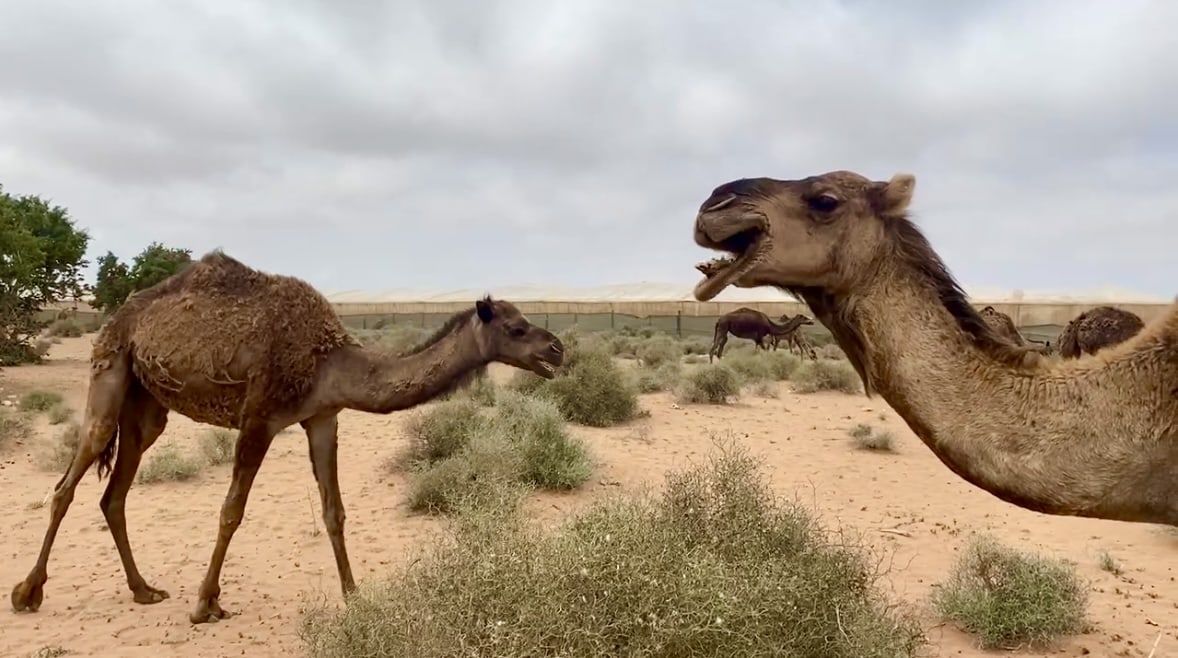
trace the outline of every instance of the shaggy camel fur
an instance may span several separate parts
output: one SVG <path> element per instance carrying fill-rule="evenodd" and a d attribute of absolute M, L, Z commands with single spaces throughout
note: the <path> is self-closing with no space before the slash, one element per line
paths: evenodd
<path fill-rule="evenodd" d="M 714 358 L 721 358 L 729 333 L 739 338 L 753 340 L 758 348 L 765 349 L 769 348 L 764 341 L 767 336 L 783 337 L 792 334 L 800 325 L 813 323 L 812 319 L 800 314 L 787 320 L 785 315 L 781 317 L 784 324 L 776 324 L 765 313 L 746 307 L 742 307 L 719 317 L 715 324 L 713 343 L 709 351 L 709 363 Z"/>
<path fill-rule="evenodd" d="M 1060 356 L 1066 359 L 1078 358 L 1082 354 L 1093 354 L 1104 348 L 1124 342 L 1143 329 L 1145 323 L 1134 313 L 1109 306 L 1099 306 L 1081 313 L 1070 322 L 1057 339 Z"/>
<path fill-rule="evenodd" d="M 863 381 L 867 395 L 879 392 L 941 461 L 962 478 L 1008 502 L 1041 513 L 1178 525 L 1178 302 L 1132 338 L 1098 353 L 1067 362 L 1048 358 L 1031 349 L 1010 344 L 986 324 L 907 213 L 916 179 L 899 173 L 887 182 L 872 181 L 846 170 L 797 180 L 743 179 L 719 186 L 703 203 L 695 219 L 694 240 L 698 245 L 734 255 L 695 266 L 706 276 L 694 289 L 696 299 L 707 302 L 729 285 L 780 287 L 805 302 L 830 330 Z"/>
<path fill-rule="evenodd" d="M 217 250 L 160 283 L 129 298 L 104 325 L 94 341 L 89 389 L 80 442 L 69 468 L 55 488 L 48 527 L 36 563 L 24 581 L 13 587 L 11 599 L 15 611 L 40 609 L 50 550 L 80 480 L 96 459 L 99 477 L 111 474 L 100 504 L 116 545 L 135 603 L 154 604 L 170 595 L 149 585 L 136 567 L 128 539 L 123 504 L 144 453 L 165 429 L 168 411 L 176 411 L 196 421 L 238 430 L 231 484 L 222 507 L 216 543 L 190 620 L 194 625 L 230 616 L 220 605 L 220 573 L 231 538 L 241 522 L 253 480 L 276 433 L 297 422 L 306 432 L 313 473 L 319 485 L 324 520 L 345 596 L 356 588 L 344 542 L 344 512 L 337 476 L 337 416 L 342 408 L 384 414 L 418 405 L 444 393 L 491 362 L 498 361 L 551 378 L 563 359 L 563 346 L 555 335 L 531 324 L 511 303 L 486 297 L 448 320 L 429 340 L 404 354 L 394 355 L 361 347 L 346 331 L 327 299 L 300 279 L 256 271 Z"/>

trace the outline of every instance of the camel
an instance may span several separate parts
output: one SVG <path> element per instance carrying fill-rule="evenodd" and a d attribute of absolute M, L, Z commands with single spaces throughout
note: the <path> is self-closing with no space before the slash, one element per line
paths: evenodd
<path fill-rule="evenodd" d="M 1050 341 L 1040 341 L 1024 337 L 1018 330 L 1010 316 L 995 309 L 990 304 L 978 311 L 981 318 L 1000 336 L 1017 346 L 1026 346 L 1045 354 L 1051 354 L 1053 350 Z"/>
<path fill-rule="evenodd" d="M 1061 358 L 1076 359 L 1082 354 L 1093 354 L 1104 348 L 1124 342 L 1143 329 L 1144 323 L 1139 317 L 1131 312 L 1105 305 L 1083 312 L 1070 321 L 1058 338 L 1057 343 Z"/>
<path fill-rule="evenodd" d="M 785 340 L 788 348 L 790 352 L 804 358 L 808 358 L 812 360 L 817 360 L 817 354 L 815 350 L 803 333 L 798 329 L 785 336 L 770 335 L 769 339 L 774 350 L 776 350 L 778 345 L 779 340 Z"/>
<path fill-rule="evenodd" d="M 715 358 L 721 358 L 729 333 L 737 337 L 753 340 L 758 348 L 769 349 L 764 341 L 767 336 L 785 337 L 791 334 L 801 325 L 814 323 L 811 319 L 801 314 L 788 319 L 783 314 L 782 319 L 783 324 L 777 324 L 764 313 L 748 307 L 742 307 L 718 317 L 715 325 L 713 343 L 709 351 L 709 363 Z"/>
<path fill-rule="evenodd" d="M 167 279 L 130 297 L 106 322 L 93 342 L 89 389 L 79 445 L 69 467 L 54 489 L 49 524 L 36 562 L 26 579 L 13 588 L 11 598 L 14 611 L 37 611 L 42 602 L 50 550 L 80 480 L 96 459 L 98 476 L 110 475 L 101 504 L 136 603 L 152 605 L 170 597 L 166 591 L 150 586 L 137 569 L 127 537 L 124 504 L 143 454 L 164 431 L 170 410 L 196 421 L 238 430 L 231 484 L 221 509 L 218 536 L 190 621 L 194 624 L 216 621 L 232 615 L 220 605 L 220 574 L 229 544 L 242 519 L 251 486 L 275 434 L 297 422 L 307 435 L 313 475 L 318 483 L 324 520 L 345 598 L 356 588 L 344 542 L 344 512 L 337 476 L 337 416 L 343 408 L 382 414 L 413 407 L 445 393 L 495 360 L 550 378 L 563 362 L 564 346 L 551 332 L 531 324 L 511 303 L 488 296 L 455 315 L 418 347 L 398 355 L 362 347 L 347 331 L 325 297 L 302 279 L 257 271 L 217 250 Z"/>
<path fill-rule="evenodd" d="M 1030 348 L 1011 345 L 984 321 L 908 213 L 916 178 L 899 173 L 887 181 L 873 181 L 853 172 L 837 171 L 795 180 L 741 179 L 718 186 L 702 204 L 695 218 L 694 239 L 697 245 L 731 255 L 695 266 L 705 276 L 693 289 L 696 300 L 708 301 L 727 287 L 777 286 L 805 303 L 830 331 L 856 370 L 868 396 L 881 395 L 940 460 L 959 477 L 1009 503 L 1041 513 L 1178 526 L 1178 302 L 1124 343 L 1069 361 L 1051 359 Z"/>

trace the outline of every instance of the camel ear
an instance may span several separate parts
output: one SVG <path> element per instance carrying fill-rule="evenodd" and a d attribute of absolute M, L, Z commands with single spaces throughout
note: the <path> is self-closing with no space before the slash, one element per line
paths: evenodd
<path fill-rule="evenodd" d="M 494 318 L 494 309 L 491 301 L 489 297 L 487 297 L 476 301 L 476 312 L 480 320 L 484 323 L 490 323 Z"/>
<path fill-rule="evenodd" d="M 884 218 L 902 217 L 906 214 L 914 192 L 915 178 L 912 174 L 902 173 L 897 173 L 886 183 L 877 183 L 873 191 L 872 201 L 876 214 Z"/>

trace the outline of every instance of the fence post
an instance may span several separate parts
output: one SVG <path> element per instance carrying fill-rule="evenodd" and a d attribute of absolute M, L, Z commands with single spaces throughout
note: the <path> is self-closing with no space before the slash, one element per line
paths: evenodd
<path fill-rule="evenodd" d="M 682 310 L 678 310 L 676 316 L 676 333 L 678 338 L 682 338 Z"/>

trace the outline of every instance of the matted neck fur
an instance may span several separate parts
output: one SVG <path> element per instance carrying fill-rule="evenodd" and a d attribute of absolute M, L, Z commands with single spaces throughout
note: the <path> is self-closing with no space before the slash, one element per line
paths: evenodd
<path fill-rule="evenodd" d="M 899 173 L 889 181 L 873 181 L 853 172 L 839 171 L 797 180 L 743 179 L 721 185 L 703 202 L 695 220 L 694 239 L 701 246 L 730 253 L 732 257 L 696 265 L 706 278 L 695 287 L 696 299 L 711 300 L 726 287 L 777 286 L 805 302 L 830 331 L 862 379 L 868 396 L 878 391 L 943 463 L 964 479 L 1017 506 L 1050 514 L 1178 525 L 1178 302 L 1126 342 L 1072 361 L 1059 362 L 1003 339 L 980 316 L 921 232 L 906 216 L 916 182 L 913 176 Z"/>

